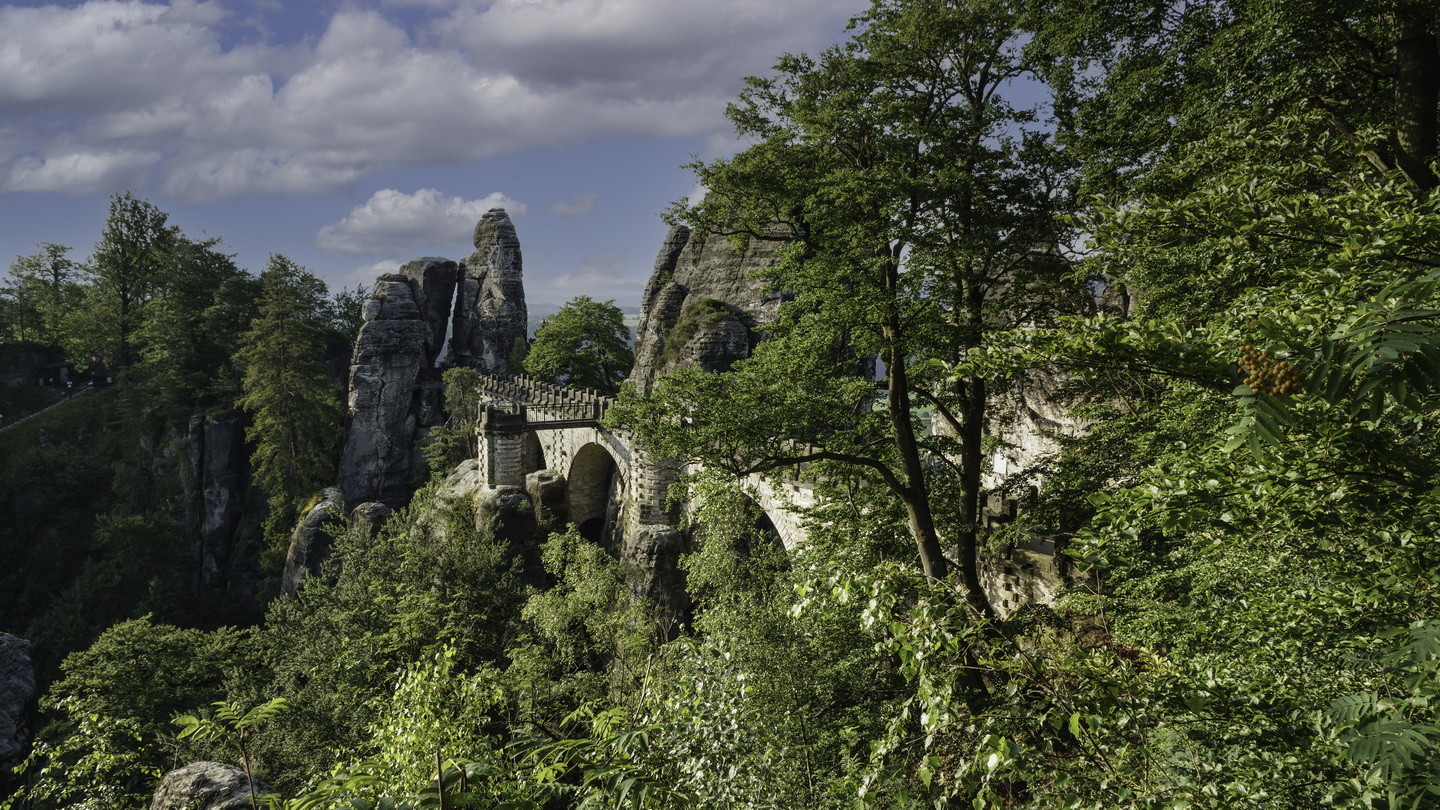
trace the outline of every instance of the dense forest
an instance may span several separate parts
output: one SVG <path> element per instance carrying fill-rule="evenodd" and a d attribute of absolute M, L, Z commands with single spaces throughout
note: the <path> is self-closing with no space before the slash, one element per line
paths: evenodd
<path fill-rule="evenodd" d="M 285 542 L 297 518 L 333 478 L 343 418 L 342 373 L 365 291 L 328 292 L 314 276 L 278 255 L 257 275 L 236 267 L 219 242 L 185 237 L 150 203 L 119 193 L 88 260 L 50 243 L 13 264 L 0 303 L 0 353 L 52 353 L 95 381 L 94 389 L 0 434 L 0 628 L 31 639 L 44 695 L 34 752 L 11 781 L 4 810 L 147 807 L 163 773 L 201 759 L 233 763 L 276 791 L 251 803 L 284 808 L 1304 808 L 1440 806 L 1440 180 L 1437 176 L 1440 8 L 1425 0 L 1134 2 L 1130 0 L 876 0 L 841 44 L 814 55 L 784 55 L 727 109 L 746 149 L 693 167 L 706 196 L 674 204 L 667 217 L 732 241 L 777 240 L 779 259 L 765 279 L 784 299 L 753 354 L 720 374 L 681 367 L 643 394 L 624 386 L 606 421 L 662 457 L 695 461 L 683 575 L 694 608 L 677 614 L 637 597 L 614 551 L 555 521 L 528 560 L 443 484 L 467 443 L 465 374 L 450 374 L 452 426 L 438 433 L 427 483 L 379 530 L 336 522 L 328 567 L 291 597 L 277 594 Z M 201 564 L 182 443 L 196 426 L 229 419 L 244 427 L 249 499 L 231 560 L 214 571 Z M 981 587 L 984 559 L 1033 536 L 1052 540 L 1072 569 L 1066 593 L 1006 615 Z M 804 546 L 787 552 L 759 537 L 743 477 L 798 471 L 820 492 Z M 990 465 L 1016 419 L 1017 393 L 1039 391 L 1086 429 L 1055 434 L 1052 453 L 1002 477 Z M 552 332 L 614 334 L 619 315 L 586 299 L 552 324 Z M 520 360 L 543 376 L 615 382 L 613 357 L 568 371 L 551 366 L 576 349 Z M 5 415 L 44 405 L 20 385 L 3 389 Z M 985 521 L 992 497 L 1019 501 L 1018 520 Z"/>

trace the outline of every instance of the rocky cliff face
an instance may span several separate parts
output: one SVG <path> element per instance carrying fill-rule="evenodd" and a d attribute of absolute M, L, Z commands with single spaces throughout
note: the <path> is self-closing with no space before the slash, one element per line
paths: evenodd
<path fill-rule="evenodd" d="M 12 635 L 0 633 L 0 796 L 3 796 L 13 770 L 26 756 L 33 731 L 34 707 L 36 696 L 36 683 L 30 655 L 31 646 L 29 641 Z"/>
<path fill-rule="evenodd" d="M 473 239 L 475 252 L 462 263 L 463 271 L 458 284 L 451 341 L 451 360 L 454 365 L 474 368 L 486 374 L 509 374 L 508 359 L 516 340 L 524 338 L 528 317 L 522 282 L 522 261 L 519 241 L 512 223 L 504 210 L 497 208 L 487 212 L 476 226 Z"/>
<path fill-rule="evenodd" d="M 503 208 L 486 212 L 474 231 L 475 253 L 462 263 L 429 256 L 406 264 L 399 273 L 379 276 L 365 307 L 350 369 L 347 430 L 337 483 L 348 505 L 377 501 L 397 508 L 408 501 L 422 463 L 417 447 L 427 428 L 444 422 L 440 365 L 471 367 L 487 374 L 506 374 L 512 347 L 525 336 L 527 315 L 521 273 L 520 245 L 513 225 Z"/>
<path fill-rule="evenodd" d="M 339 485 L 347 503 L 381 501 L 398 505 L 408 500 L 418 419 L 416 397 L 422 370 L 427 367 L 434 330 L 424 317 L 425 298 L 422 284 L 403 274 L 380 275 L 365 306 L 352 362 L 348 404 L 349 418 L 339 472 Z"/>
<path fill-rule="evenodd" d="M 683 226 L 675 226 L 667 233 L 642 299 L 642 312 L 636 339 L 636 361 L 629 380 L 646 394 L 658 378 L 683 365 L 696 365 L 708 371 L 727 370 L 732 363 L 748 355 L 759 338 L 753 329 L 774 317 L 780 301 L 779 295 L 763 293 L 764 282 L 754 277 L 773 265 L 779 242 L 752 240 L 745 250 L 737 253 L 727 239 L 695 233 Z"/>
<path fill-rule="evenodd" d="M 187 438 L 188 468 L 183 476 L 189 513 L 183 524 L 190 527 L 199 561 L 198 581 L 203 590 L 227 590 L 242 598 L 253 598 L 258 589 L 259 573 L 252 561 L 257 558 L 260 535 L 258 528 L 263 516 L 264 496 L 252 487 L 249 453 L 244 441 L 244 417 L 239 414 L 205 416 L 197 414 L 190 419 Z"/>

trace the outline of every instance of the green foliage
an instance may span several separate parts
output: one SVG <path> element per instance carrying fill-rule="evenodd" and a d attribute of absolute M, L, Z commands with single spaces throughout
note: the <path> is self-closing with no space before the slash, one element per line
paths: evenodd
<path fill-rule="evenodd" d="M 178 735 L 179 739 L 193 738 L 202 741 L 225 740 L 233 741 L 240 756 L 247 781 L 250 806 L 258 810 L 262 799 L 257 793 L 251 756 L 246 740 L 252 731 L 266 724 L 286 708 L 285 698 L 276 698 L 246 710 L 239 703 L 214 702 L 214 717 L 200 717 L 189 715 L 177 717 L 174 722 L 183 728 Z"/>
<path fill-rule="evenodd" d="M 578 296 L 542 322 L 523 359 L 523 367 L 526 373 L 539 378 L 580 388 L 589 388 L 613 395 L 635 361 L 630 345 L 630 333 L 620 309 L 611 301 L 597 302 L 586 296 Z"/>
<path fill-rule="evenodd" d="M 369 289 L 361 284 L 352 289 L 343 288 L 332 296 L 325 304 L 324 320 L 328 329 L 353 343 L 356 339 L 363 320 L 362 316 L 365 302 L 369 299 Z"/>
<path fill-rule="evenodd" d="M 450 808 L 471 807 L 536 807 L 525 798 L 532 793 L 517 777 L 525 770 L 515 758 L 518 753 L 507 746 L 497 732 L 504 728 L 498 717 L 507 697 L 496 670 L 486 667 L 470 675 L 457 670 L 455 649 L 441 647 L 429 659 L 407 667 L 394 686 L 393 692 L 377 698 L 378 710 L 367 749 L 374 753 L 357 761 L 343 763 L 291 806 L 300 809 L 338 807 Z"/>
<path fill-rule="evenodd" d="M 161 283 L 179 230 L 167 224 L 168 216 L 153 205 L 127 192 L 112 194 L 104 232 L 96 245 L 90 262 L 92 278 L 86 310 L 89 316 L 86 334 L 80 341 L 86 350 L 81 356 L 94 355 L 111 368 L 124 369 L 135 360 L 135 336 L 145 320 L 150 302 Z"/>
<path fill-rule="evenodd" d="M 431 476 L 446 475 L 463 461 L 478 457 L 479 449 L 476 431 L 479 415 L 479 373 L 472 369 L 456 367 L 446 370 L 442 375 L 445 387 L 445 410 L 448 415 L 445 423 L 431 428 L 426 442 L 422 448 Z"/>
<path fill-rule="evenodd" d="M 268 545 L 283 554 L 283 544 L 304 500 L 333 477 L 341 429 L 339 392 L 319 360 L 323 349 L 324 283 L 283 256 L 272 255 L 267 270 L 262 274 L 259 315 L 243 337 L 236 359 L 243 369 L 242 395 L 236 403 L 252 416 L 245 436 L 254 446 L 255 481 L 267 493 L 270 509 L 266 526 Z"/>
<path fill-rule="evenodd" d="M 1398 648 L 1385 654 L 1382 659 L 1399 681 L 1394 690 L 1386 694 L 1367 692 L 1342 697 L 1332 702 L 1326 718 L 1351 765 L 1359 769 L 1358 776 L 1345 785 L 1354 791 L 1345 798 L 1364 806 L 1383 800 L 1390 807 L 1420 808 L 1432 804 L 1440 793 L 1440 764 L 1432 754 L 1440 747 L 1440 719 L 1435 702 L 1440 693 L 1440 621 L 1417 621 L 1403 632 L 1409 639 Z M 1391 638 L 1403 635 L 1396 629 L 1384 634 Z"/>
<path fill-rule="evenodd" d="M 307 578 L 297 597 L 274 600 L 258 636 L 255 662 L 231 678 L 227 698 L 250 705 L 276 695 L 287 698 L 290 708 L 281 724 L 259 731 L 253 745 L 272 785 L 291 796 L 308 783 L 328 775 L 336 761 L 357 761 L 375 753 L 368 728 L 385 724 L 388 702 L 404 669 L 431 660 L 442 647 L 451 648 L 456 672 L 479 671 L 485 662 L 497 661 L 512 635 L 523 592 L 505 546 L 476 528 L 474 512 L 466 502 L 445 498 L 433 490 L 422 490 L 405 510 L 400 510 L 374 538 L 356 528 L 338 531 L 324 576 Z"/>
<path fill-rule="evenodd" d="M 23 767 L 27 786 L 0 807 L 31 810 L 66 807 L 125 810 L 147 807 L 157 779 L 166 771 L 184 764 L 203 752 L 181 743 L 168 720 L 176 714 L 191 711 L 221 694 L 226 668 L 236 666 L 247 653 L 248 633 L 227 629 L 210 633 L 155 623 L 147 616 L 112 626 L 87 649 L 68 656 L 62 666 L 63 675 L 40 701 L 45 719 L 33 752 Z"/>
<path fill-rule="evenodd" d="M 18 258 L 9 266 L 10 285 L 0 288 L 0 297 L 6 316 L 0 323 L 0 335 L 5 341 L 32 342 L 52 346 L 61 346 L 66 343 L 67 325 L 81 306 L 83 290 L 78 280 L 82 270 L 80 265 L 65 255 L 71 250 L 68 246 L 45 242 L 36 253 Z"/>
<path fill-rule="evenodd" d="M 590 701 L 615 700 L 632 690 L 648 666 L 648 658 L 665 635 L 666 628 L 659 624 L 653 607 L 640 603 L 629 590 L 630 573 L 601 546 L 581 537 L 573 524 L 564 534 L 552 534 L 542 546 L 542 564 L 551 581 L 547 589 L 530 594 L 520 614 L 527 630 L 507 652 L 515 676 L 531 685 L 529 713 L 537 717 L 560 717 Z"/>

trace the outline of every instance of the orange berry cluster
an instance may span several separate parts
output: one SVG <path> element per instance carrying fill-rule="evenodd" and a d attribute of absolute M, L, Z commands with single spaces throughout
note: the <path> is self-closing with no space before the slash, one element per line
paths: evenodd
<path fill-rule="evenodd" d="M 1241 347 L 1243 352 L 1240 362 L 1240 371 L 1246 374 L 1243 382 L 1258 394 L 1273 395 L 1295 394 L 1300 391 L 1304 376 L 1290 361 L 1274 359 L 1268 350 L 1256 350 L 1251 339 L 1245 338 Z"/>

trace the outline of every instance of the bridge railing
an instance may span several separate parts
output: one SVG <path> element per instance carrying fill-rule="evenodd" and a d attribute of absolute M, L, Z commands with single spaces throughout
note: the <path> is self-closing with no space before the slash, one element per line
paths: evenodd
<path fill-rule="evenodd" d="M 558 385 L 526 375 L 486 376 L 480 377 L 481 408 L 487 406 L 514 411 L 523 408 L 529 412 L 531 421 L 600 421 L 611 406 L 615 404 L 615 399 L 595 390 Z"/>

